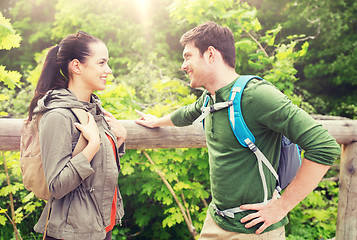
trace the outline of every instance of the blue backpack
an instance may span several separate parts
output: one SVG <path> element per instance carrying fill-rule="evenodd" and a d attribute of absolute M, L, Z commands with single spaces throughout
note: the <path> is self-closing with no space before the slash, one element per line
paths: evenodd
<path fill-rule="evenodd" d="M 255 138 L 247 126 L 244 120 L 241 109 L 241 103 L 242 93 L 247 83 L 252 79 L 256 79 L 264 81 L 261 77 L 249 75 L 240 76 L 233 86 L 230 93 L 229 101 L 225 102 L 216 103 L 213 105 L 207 107 L 209 100 L 209 95 L 206 96 L 203 107 L 201 108 L 202 114 L 196 119 L 194 123 L 203 121 L 205 117 L 214 112 L 228 107 L 228 115 L 233 132 L 240 144 L 244 147 L 248 147 L 256 156 L 258 162 L 258 166 L 263 185 L 265 198 L 263 202 L 267 202 L 267 189 L 265 177 L 263 170 L 263 164 L 268 168 L 275 177 L 277 181 L 277 186 L 276 188 L 279 192 L 286 187 L 294 178 L 301 164 L 301 152 L 299 147 L 283 135 L 281 143 L 281 149 L 279 163 L 277 172 L 255 144 Z"/>

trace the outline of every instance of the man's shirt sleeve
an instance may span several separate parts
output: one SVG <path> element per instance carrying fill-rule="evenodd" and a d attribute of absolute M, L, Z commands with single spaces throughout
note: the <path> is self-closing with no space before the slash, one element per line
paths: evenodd
<path fill-rule="evenodd" d="M 171 120 L 175 126 L 180 127 L 191 125 L 201 114 L 201 107 L 203 106 L 203 102 L 208 91 L 204 91 L 200 98 L 195 102 L 189 105 L 181 107 L 175 111 L 171 114 Z"/>

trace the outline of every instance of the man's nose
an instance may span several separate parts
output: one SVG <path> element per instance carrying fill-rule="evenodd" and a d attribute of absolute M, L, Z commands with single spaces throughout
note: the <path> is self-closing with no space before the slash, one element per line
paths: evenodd
<path fill-rule="evenodd" d="M 187 68 L 187 64 L 184 62 L 186 61 L 184 61 L 181 66 L 181 70 L 186 71 Z"/>

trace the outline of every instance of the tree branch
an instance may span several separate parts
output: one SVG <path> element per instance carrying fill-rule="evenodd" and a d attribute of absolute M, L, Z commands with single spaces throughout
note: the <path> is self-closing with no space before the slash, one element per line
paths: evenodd
<path fill-rule="evenodd" d="M 15 239 L 17 240 L 19 239 L 18 236 L 22 240 L 22 239 L 14 221 L 15 217 L 14 202 L 12 193 L 10 191 L 9 195 L 10 201 L 11 216 L 12 216 L 10 220 L 10 218 L 7 214 L 5 211 L 5 213 L 7 217 L 8 217 L 10 221 L 13 226 L 14 231 L 15 235 Z M 11 184 L 10 181 L 10 177 L 8 171 L 7 165 L 4 153 L 2 150 L 2 154 L 4 165 L 5 173 L 8 186 L 12 185 Z"/>
<path fill-rule="evenodd" d="M 270 56 L 268 54 L 263 47 L 255 37 L 249 32 L 240 24 L 237 22 L 236 21 L 237 25 L 238 25 L 248 34 L 259 47 L 263 52 L 267 58 L 268 57 Z"/>
<path fill-rule="evenodd" d="M 162 174 L 160 170 L 157 170 L 157 172 L 160 177 L 167 187 L 174 198 L 176 202 L 180 209 L 186 223 L 191 234 L 194 240 L 197 233 L 195 228 L 190 221 L 185 212 L 185 210 L 183 207 L 176 194 L 167 180 L 165 179 L 164 174 Z M 143 153 L 152 165 L 156 165 L 154 162 L 145 150 L 142 150 Z"/>

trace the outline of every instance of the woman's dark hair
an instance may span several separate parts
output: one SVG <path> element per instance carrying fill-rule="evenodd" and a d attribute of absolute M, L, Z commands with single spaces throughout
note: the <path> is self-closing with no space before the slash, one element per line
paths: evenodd
<path fill-rule="evenodd" d="M 35 92 L 35 94 L 30 104 L 29 111 L 29 120 L 33 119 L 32 118 L 33 112 L 37 104 L 37 101 L 41 98 L 50 90 L 63 88 L 67 88 L 69 83 L 70 75 L 68 68 L 69 64 L 73 59 L 77 59 L 79 62 L 83 63 L 87 60 L 85 59 L 92 54 L 89 47 L 90 44 L 96 42 L 100 42 L 102 41 L 82 31 L 77 32 L 79 33 L 69 35 L 63 39 L 61 41 L 58 46 L 51 47 L 49 51 L 45 60 L 44 64 Z"/>

